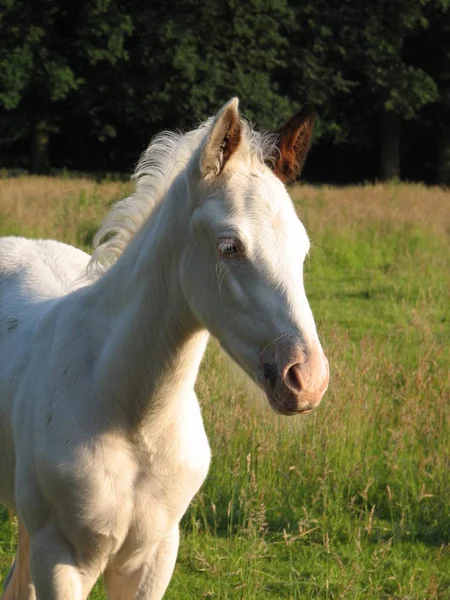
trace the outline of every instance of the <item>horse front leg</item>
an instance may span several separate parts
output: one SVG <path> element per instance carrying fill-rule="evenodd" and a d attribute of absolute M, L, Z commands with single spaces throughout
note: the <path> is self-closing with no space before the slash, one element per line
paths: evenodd
<path fill-rule="evenodd" d="M 104 577 L 108 600 L 159 600 L 163 597 L 172 576 L 178 551 L 179 541 L 179 530 L 177 524 L 159 543 L 157 547 L 151 554 L 146 562 L 137 569 L 129 573 L 115 569 L 105 571 Z"/>
<path fill-rule="evenodd" d="M 2 596 L 2 600 L 36 600 L 35 592 L 31 577 L 30 568 L 30 540 L 28 532 L 20 519 L 18 519 L 18 542 L 16 558 L 5 581 L 4 592 Z"/>
<path fill-rule="evenodd" d="M 81 568 L 77 563 L 72 547 L 68 542 L 54 526 L 49 524 L 31 535 L 30 557 L 31 573 L 36 592 L 37 600 L 85 600 L 100 574 L 100 569 L 85 567 Z"/>

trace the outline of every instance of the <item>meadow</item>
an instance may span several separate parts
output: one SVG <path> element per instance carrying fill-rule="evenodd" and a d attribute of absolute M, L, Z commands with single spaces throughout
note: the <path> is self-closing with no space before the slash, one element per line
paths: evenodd
<path fill-rule="evenodd" d="M 329 389 L 318 409 L 308 416 L 288 420 L 277 417 L 255 399 L 213 340 L 209 345 L 197 386 L 213 456 L 209 477 L 183 519 L 181 545 L 175 573 L 166 595 L 167 600 L 212 599 L 450 599 L 450 190 L 394 183 L 344 188 L 297 186 L 290 190 L 299 215 L 308 231 L 313 245 L 305 266 L 305 286 L 330 365 L 331 380 Z M 0 234 L 55 238 L 89 250 L 92 237 L 109 205 L 130 191 L 130 183 L 72 178 L 0 177 Z M 14 517 L 0 508 L 0 574 L 2 579 L 12 561 L 16 534 Z M 100 583 L 90 596 L 97 600 L 104 597 Z"/>

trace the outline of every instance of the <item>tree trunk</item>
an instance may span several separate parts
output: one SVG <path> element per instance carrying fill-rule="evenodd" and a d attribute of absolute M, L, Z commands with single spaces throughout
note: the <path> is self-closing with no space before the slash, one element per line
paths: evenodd
<path fill-rule="evenodd" d="M 450 127 L 448 124 L 441 128 L 438 134 L 438 148 L 437 171 L 438 184 L 450 186 Z"/>
<path fill-rule="evenodd" d="M 400 117 L 395 113 L 388 111 L 384 111 L 381 116 L 380 123 L 381 128 L 380 151 L 380 179 L 385 180 L 400 178 Z"/>
<path fill-rule="evenodd" d="M 40 174 L 48 173 L 49 169 L 49 134 L 47 124 L 42 120 L 37 120 L 32 122 L 31 129 L 31 170 L 33 173 Z"/>

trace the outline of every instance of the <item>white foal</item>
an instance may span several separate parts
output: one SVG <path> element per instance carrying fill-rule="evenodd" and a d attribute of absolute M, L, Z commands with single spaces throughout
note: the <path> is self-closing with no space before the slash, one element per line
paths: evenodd
<path fill-rule="evenodd" d="M 206 476 L 211 456 L 193 386 L 210 331 L 242 369 L 265 390 L 272 408 L 287 416 L 308 412 L 319 404 L 328 382 L 328 364 L 321 347 L 303 286 L 302 263 L 310 245 L 304 228 L 297 216 L 282 181 L 295 176 L 307 156 L 314 118 L 307 107 L 275 134 L 265 137 L 253 131 L 240 117 L 236 98 L 205 124 L 186 135 L 162 134 L 149 146 L 136 171 L 136 194 L 116 205 L 103 225 L 93 257 L 58 242 L 5 238 L 0 241 L 0 500 L 19 517 L 19 550 L 3 596 L 9 600 L 84 600 L 102 573 L 110 600 L 160 600 L 169 582 L 177 555 L 179 521 Z"/>

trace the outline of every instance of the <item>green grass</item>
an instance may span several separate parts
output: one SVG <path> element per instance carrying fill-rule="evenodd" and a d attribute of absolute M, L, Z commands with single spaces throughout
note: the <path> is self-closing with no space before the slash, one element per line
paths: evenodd
<path fill-rule="evenodd" d="M 449 433 L 450 383 L 450 226 L 437 227 L 427 216 L 430 191 L 411 186 L 377 188 L 377 195 L 387 204 L 367 217 L 358 196 L 371 193 L 370 189 L 332 191 L 342 208 L 333 207 L 325 189 L 295 190 L 298 210 L 314 243 L 306 267 L 305 286 L 331 366 L 331 385 L 320 407 L 307 418 L 282 420 L 252 401 L 214 342 L 208 347 L 197 388 L 213 453 L 210 475 L 183 519 L 181 544 L 176 570 L 165 598 L 172 600 L 192 598 L 275 599 L 450 599 L 450 437 Z M 78 211 L 90 209 L 97 219 L 107 203 L 96 189 L 78 194 L 60 214 L 52 216 L 52 223 L 63 223 L 60 236 L 87 246 L 98 223 Z M 0 569 L 3 576 L 13 556 L 15 535 L 14 522 L 4 510 L 0 515 Z M 407 200 L 414 197 L 416 209 L 423 195 L 423 210 L 405 219 Z M 2 233 L 19 231 L 20 225 L 9 213 L 7 226 L 0 225 Z M 20 233 L 42 235 L 48 232 L 30 224 Z M 104 598 L 100 584 L 90 597 Z"/>

